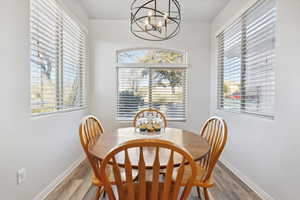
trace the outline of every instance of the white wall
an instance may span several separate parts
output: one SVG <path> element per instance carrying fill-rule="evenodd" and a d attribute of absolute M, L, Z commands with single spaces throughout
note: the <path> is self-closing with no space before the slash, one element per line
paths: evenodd
<path fill-rule="evenodd" d="M 1 199 L 12 200 L 30 200 L 40 192 L 82 154 L 78 136 L 78 122 L 87 111 L 83 110 L 40 117 L 30 118 L 30 66 L 29 57 L 30 53 L 29 40 L 29 0 L 1 0 L 0 21 L 1 26 L 0 37 L 0 89 L 1 93 L 0 106 L 0 122 L 1 126 L 0 139 L 0 191 Z M 18 169 L 24 167 L 27 171 L 27 181 L 20 185 L 16 185 L 16 173 Z M 80 17 L 83 23 L 87 23 L 87 17 L 79 10 L 73 10 L 78 17 Z M 73 0 L 72 4 L 77 4 Z"/>
<path fill-rule="evenodd" d="M 300 18 L 300 0 L 278 0 L 278 15 L 276 81 L 276 111 L 275 120 L 269 120 L 246 115 L 230 113 L 216 110 L 216 48 L 215 32 L 251 0 L 231 0 L 227 7 L 216 17 L 211 27 L 209 23 L 183 23 L 182 32 L 175 38 L 169 41 L 152 43 L 136 39 L 130 34 L 128 21 L 90 20 L 89 29 L 91 53 L 90 102 L 90 112 L 98 116 L 103 122 L 106 130 L 128 125 L 115 122 L 116 86 L 115 51 L 124 48 L 151 46 L 175 49 L 187 49 L 189 53 L 190 68 L 189 77 L 189 120 L 185 123 L 171 125 L 198 132 L 202 124 L 209 114 L 217 114 L 225 118 L 229 126 L 229 140 L 224 152 L 223 158 L 269 194 L 276 200 L 293 200 L 298 199 L 298 178 L 300 174 L 299 160 L 300 154 L 299 142 L 300 138 L 298 125 L 299 121 L 300 107 L 298 90 L 300 85 L 298 60 L 300 49 L 300 21 L 295 19 Z M 27 200 L 31 199 L 67 168 L 74 161 L 82 154 L 78 139 L 78 123 L 82 116 L 86 114 L 85 110 L 35 118 L 30 118 L 30 74 L 29 51 L 29 0 L 2 0 L 0 11 L 0 22 L 1 26 L 0 39 L 0 88 L 1 92 L 0 115 L 1 130 L 0 135 L 0 187 L 1 199 L 18 200 Z M 77 1 L 71 0 L 61 0 L 80 20 L 83 25 L 87 24 L 89 20 Z M 24 184 L 16 186 L 16 170 L 23 167 L 27 168 L 27 179 Z"/>
<path fill-rule="evenodd" d="M 149 42 L 133 37 L 129 31 L 130 27 L 127 20 L 122 21 L 110 20 L 91 20 L 89 28 L 91 49 L 91 64 L 92 68 L 90 85 L 92 86 L 91 93 L 91 112 L 101 119 L 106 130 L 110 130 L 122 126 L 127 126 L 130 124 L 121 124 L 115 121 L 116 89 L 116 50 L 125 48 L 144 47 L 150 47 L 150 46 L 183 50 L 188 50 L 190 67 L 189 76 L 189 97 L 188 101 L 189 107 L 188 112 L 189 118 L 186 123 L 176 123 L 171 125 L 199 132 L 202 123 L 207 119 L 209 112 L 210 76 L 210 23 L 183 23 L 182 30 L 180 34 L 170 41 L 160 42 Z"/>
<path fill-rule="evenodd" d="M 233 166 L 258 186 L 270 195 L 277 200 L 294 200 L 299 199 L 300 155 L 300 150 L 299 146 L 300 136 L 299 132 L 300 96 L 300 81 L 299 77 L 300 71 L 299 63 L 300 41 L 299 33 L 300 33 L 300 0 L 278 0 L 278 22 L 277 39 L 276 62 L 276 105 L 275 120 L 271 120 L 240 114 L 236 114 L 220 111 L 216 109 L 216 82 L 217 78 L 216 57 L 216 45 L 215 32 L 241 9 L 252 0 L 231 0 L 227 7 L 215 18 L 212 24 L 212 47 L 211 51 L 212 57 L 212 74 L 211 113 L 220 115 L 228 121 L 229 129 L 229 140 L 222 158 Z"/>

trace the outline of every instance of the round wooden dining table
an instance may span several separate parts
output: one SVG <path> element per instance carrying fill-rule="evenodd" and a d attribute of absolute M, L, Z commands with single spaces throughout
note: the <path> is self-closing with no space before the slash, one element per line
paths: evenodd
<path fill-rule="evenodd" d="M 210 149 L 208 142 L 201 136 L 192 132 L 180 129 L 174 128 L 166 128 L 160 136 L 150 137 L 137 133 L 133 127 L 127 128 L 120 128 L 115 130 L 111 132 L 105 132 L 89 144 L 89 152 L 95 156 L 102 160 L 110 150 L 119 145 L 125 142 L 136 139 L 157 139 L 169 141 L 175 144 L 189 152 L 192 156 L 195 161 L 198 161 L 206 155 Z M 153 147 L 144 147 L 143 150 L 145 161 L 146 167 L 151 168 L 153 164 L 156 149 Z M 129 156 L 131 160 L 131 163 L 134 168 L 138 166 L 139 156 L 139 148 L 128 149 Z M 160 149 L 160 164 L 161 168 L 165 168 L 169 159 L 170 151 L 165 149 Z M 182 162 L 182 156 L 175 154 L 174 157 L 174 165 L 177 166 Z M 116 159 L 119 165 L 124 165 L 124 155 L 117 155 Z"/>

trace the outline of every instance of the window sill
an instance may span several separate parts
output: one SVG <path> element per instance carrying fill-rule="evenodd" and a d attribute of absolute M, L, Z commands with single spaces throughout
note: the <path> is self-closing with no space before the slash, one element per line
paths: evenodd
<path fill-rule="evenodd" d="M 271 116 L 267 115 L 259 114 L 247 112 L 239 111 L 227 109 L 217 108 L 218 111 L 220 111 L 228 113 L 238 114 L 242 115 L 255 117 L 260 118 L 271 120 L 275 120 L 275 116 Z"/>
<path fill-rule="evenodd" d="M 67 109 L 61 110 L 56 111 L 52 112 L 39 113 L 33 114 L 31 112 L 31 118 L 33 118 L 44 117 L 62 113 L 66 113 L 76 111 L 83 110 L 87 109 L 87 106 L 82 106 L 84 107 L 79 107 Z"/>

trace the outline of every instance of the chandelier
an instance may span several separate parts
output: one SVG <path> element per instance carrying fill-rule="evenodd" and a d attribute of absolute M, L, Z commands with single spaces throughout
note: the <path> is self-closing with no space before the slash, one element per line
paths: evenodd
<path fill-rule="evenodd" d="M 161 41 L 170 39 L 174 37 L 178 34 L 180 30 L 181 16 L 181 12 L 180 5 L 178 0 L 133 0 L 131 7 L 131 32 L 137 37 L 145 40 L 154 41 Z"/>

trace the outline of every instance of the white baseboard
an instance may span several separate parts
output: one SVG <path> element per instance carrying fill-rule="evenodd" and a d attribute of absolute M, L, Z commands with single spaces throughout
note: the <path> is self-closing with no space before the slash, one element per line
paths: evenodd
<path fill-rule="evenodd" d="M 274 198 L 272 197 L 256 184 L 252 181 L 249 178 L 227 161 L 223 159 L 220 159 L 220 162 L 223 164 L 233 173 L 242 181 L 258 195 L 261 199 L 266 200 L 274 200 Z"/>
<path fill-rule="evenodd" d="M 86 157 L 85 154 L 82 154 L 79 158 L 72 163 L 64 172 L 57 177 L 43 190 L 37 195 L 32 199 L 35 200 L 44 200 L 50 193 L 51 192 L 67 177 L 72 173 L 74 169 L 75 169 L 84 161 Z"/>

